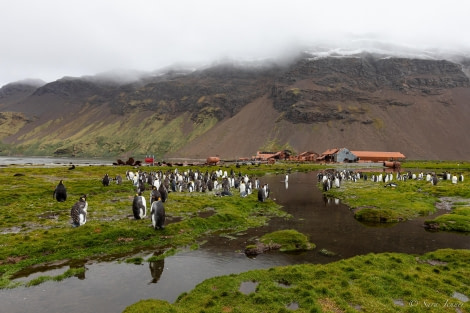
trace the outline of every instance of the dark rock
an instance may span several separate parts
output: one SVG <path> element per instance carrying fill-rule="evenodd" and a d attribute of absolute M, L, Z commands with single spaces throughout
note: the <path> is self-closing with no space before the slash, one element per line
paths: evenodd
<path fill-rule="evenodd" d="M 277 110 L 285 113 L 284 118 L 294 123 L 305 123 L 326 122 L 332 120 L 342 120 L 354 122 L 348 114 L 348 110 L 338 110 L 337 103 L 355 101 L 359 103 L 368 103 L 381 106 L 409 106 L 413 104 L 396 99 L 376 98 L 372 94 L 386 88 L 406 94 L 418 94 L 426 96 L 435 95 L 441 95 L 445 89 L 470 86 L 469 79 L 462 70 L 460 65 L 444 60 L 439 61 L 414 59 L 394 58 L 380 59 L 367 55 L 360 58 L 356 57 L 308 59 L 301 59 L 285 73 L 279 79 L 271 88 L 271 97 Z M 305 90 L 291 87 L 293 80 L 297 81 L 310 79 L 314 85 L 311 89 Z"/>

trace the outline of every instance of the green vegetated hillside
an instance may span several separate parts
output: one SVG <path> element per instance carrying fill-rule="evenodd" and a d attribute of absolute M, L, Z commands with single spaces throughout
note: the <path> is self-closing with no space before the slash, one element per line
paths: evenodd
<path fill-rule="evenodd" d="M 410 159 L 465 160 L 470 152 L 470 138 L 468 132 L 470 85 L 462 64 L 444 60 L 425 60 L 378 56 L 365 53 L 347 57 L 313 58 L 309 55 L 303 55 L 284 63 L 267 63 L 250 66 L 231 64 L 221 64 L 194 71 L 170 71 L 146 76 L 132 83 L 119 83 L 97 77 L 64 78 L 43 85 L 19 83 L 8 84 L 0 89 L 0 154 L 99 156 L 122 158 L 154 154 L 161 158 L 193 158 L 204 159 L 208 156 L 217 155 L 224 159 L 253 156 L 259 149 L 287 147 L 295 153 L 310 151 L 320 153 L 330 148 L 345 147 L 354 150 L 399 151 Z"/>
<path fill-rule="evenodd" d="M 9 145 L 2 145 L 5 150 L 15 154 L 34 155 L 93 157 L 130 157 L 151 154 L 161 158 L 169 151 L 184 146 L 194 138 L 202 134 L 212 127 L 217 121 L 212 116 L 204 120 L 200 124 L 188 123 L 186 113 L 168 121 L 159 119 L 157 114 L 151 114 L 139 112 L 125 114 L 125 118 L 120 119 L 113 116 L 99 121 L 87 122 L 89 115 L 84 115 L 75 120 L 65 123 L 59 120 L 51 121 L 19 137 L 22 143 L 13 147 Z M 46 130 L 56 127 L 56 131 L 50 132 Z"/>

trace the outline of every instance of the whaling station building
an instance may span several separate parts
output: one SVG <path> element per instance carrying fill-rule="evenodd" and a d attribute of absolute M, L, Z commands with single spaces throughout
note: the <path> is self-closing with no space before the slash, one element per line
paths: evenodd
<path fill-rule="evenodd" d="M 402 153 L 398 152 L 391 152 L 369 151 L 352 151 L 346 148 L 335 148 L 333 149 L 329 149 L 322 153 L 316 160 L 322 162 L 350 163 L 355 162 L 375 162 L 398 161 L 403 161 L 406 157 Z"/>
<path fill-rule="evenodd" d="M 346 148 L 334 148 L 327 150 L 321 154 L 316 153 L 311 151 L 307 151 L 294 156 L 290 151 L 286 150 L 275 152 L 265 152 L 257 151 L 257 155 L 252 157 L 253 160 L 265 161 L 273 163 L 277 160 L 283 160 L 315 162 L 336 163 L 370 162 L 374 162 L 403 161 L 406 157 L 402 153 L 398 152 L 363 151 L 352 151 Z"/>

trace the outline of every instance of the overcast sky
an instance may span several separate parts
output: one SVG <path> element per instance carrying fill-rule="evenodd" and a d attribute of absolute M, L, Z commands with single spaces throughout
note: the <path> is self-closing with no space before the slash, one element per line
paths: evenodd
<path fill-rule="evenodd" d="M 249 60 L 271 58 L 291 53 L 305 45 L 314 45 L 319 42 L 334 41 L 337 48 L 364 38 L 372 38 L 378 41 L 395 43 L 408 47 L 470 50 L 470 0 L 393 0 L 388 1 L 372 0 L 338 0 L 334 1 L 296 0 L 283 1 L 231 0 L 167 0 L 9 0 L 0 0 L 0 85 L 28 78 L 36 78 L 50 82 L 65 76 L 76 76 L 91 75 L 115 69 L 129 69 L 152 71 L 174 63 L 187 62 L 209 63 L 222 59 L 234 59 Z"/>

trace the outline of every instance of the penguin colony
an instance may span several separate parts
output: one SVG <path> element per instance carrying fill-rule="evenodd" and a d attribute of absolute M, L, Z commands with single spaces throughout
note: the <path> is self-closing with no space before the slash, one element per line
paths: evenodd
<path fill-rule="evenodd" d="M 234 174 L 233 168 L 229 173 L 220 169 L 211 172 L 207 171 L 203 173 L 198 170 L 193 171 L 192 169 L 182 172 L 177 169 L 165 171 L 157 171 L 148 173 L 141 171 L 136 172 L 126 171 L 126 179 L 132 182 L 136 190 L 137 194 L 149 189 L 150 204 L 159 197 L 164 204 L 170 192 L 213 192 L 217 196 L 232 196 L 235 188 L 241 197 L 245 197 L 253 193 L 254 188 L 255 190 L 263 189 L 263 202 L 269 197 L 269 187 L 267 183 L 261 186 L 259 180 L 240 173 Z"/>
<path fill-rule="evenodd" d="M 269 198 L 270 192 L 268 184 L 260 184 L 259 178 L 253 178 L 243 174 L 239 171 L 236 175 L 233 169 L 229 173 L 220 169 L 209 172 L 189 169 L 186 171 L 180 172 L 177 168 L 173 170 L 145 172 L 140 170 L 135 172 L 131 171 L 126 171 L 125 178 L 130 181 L 135 189 L 135 194 L 132 204 L 132 214 L 134 219 L 139 220 L 149 217 L 152 223 L 153 229 L 163 229 L 165 221 L 165 211 L 164 204 L 167 200 L 170 192 L 212 192 L 217 196 L 233 196 L 235 190 L 239 193 L 240 197 L 246 197 L 254 192 L 252 191 L 257 189 L 258 201 L 265 202 Z M 70 215 L 72 220 L 72 226 L 77 227 L 85 224 L 87 220 L 87 212 L 88 208 L 87 195 L 82 195 L 79 199 L 72 207 Z M 66 201 L 67 197 L 67 191 L 62 179 L 53 192 L 53 198 L 60 202 Z M 104 187 L 110 186 L 113 180 L 120 186 L 123 182 L 123 178 L 119 175 L 113 178 L 106 174 L 100 181 Z M 147 190 L 149 194 L 149 201 L 148 206 L 145 194 Z M 148 207 L 150 207 L 150 212 L 146 212 Z"/>
<path fill-rule="evenodd" d="M 233 196 L 233 190 L 238 191 L 240 197 L 245 197 L 251 194 L 256 190 L 258 202 L 265 202 L 270 196 L 269 184 L 261 184 L 258 178 L 254 178 L 240 172 L 236 175 L 232 168 L 230 174 L 220 169 L 209 172 L 189 169 L 181 173 L 177 168 L 173 170 L 145 172 L 140 170 L 135 172 L 127 171 L 125 175 L 126 179 L 132 183 L 136 192 L 132 204 L 133 219 L 139 220 L 149 217 L 154 229 L 163 229 L 165 222 L 165 211 L 164 204 L 171 192 L 212 192 L 217 196 Z M 334 187 L 339 189 L 343 180 L 355 181 L 360 180 L 371 180 L 378 183 L 383 183 L 385 187 L 396 187 L 399 181 L 414 180 L 425 180 L 433 185 L 437 185 L 440 180 L 449 180 L 454 184 L 465 181 L 463 174 L 452 174 L 447 171 L 439 174 L 435 173 L 426 173 L 421 172 L 417 174 L 410 171 L 406 172 L 371 174 L 349 170 L 326 170 L 318 173 L 318 181 L 322 186 L 323 191 L 327 191 Z M 77 227 L 85 224 L 87 220 L 87 214 L 88 204 L 86 195 L 82 195 L 72 207 L 71 212 L 72 226 Z M 53 191 L 53 198 L 60 202 L 67 201 L 67 190 L 62 179 Z M 110 185 L 113 180 L 119 185 L 123 183 L 123 178 L 118 174 L 114 179 L 105 174 L 101 181 L 105 187 Z M 150 211 L 148 216 L 145 192 L 149 192 L 149 203 Z M 288 183 L 288 174 L 286 174 L 284 182 Z"/>
<path fill-rule="evenodd" d="M 434 173 L 435 172 L 425 174 L 421 172 L 417 174 L 410 171 L 404 173 L 398 172 L 395 173 L 395 178 L 393 173 L 375 174 L 369 175 L 363 172 L 355 172 L 351 170 L 343 170 L 339 171 L 335 170 L 328 170 L 317 173 L 318 182 L 322 184 L 323 191 L 327 191 L 334 187 L 339 189 L 343 180 L 353 181 L 370 179 L 374 182 L 381 183 L 385 183 L 384 187 L 397 187 L 397 182 L 411 180 L 424 180 L 436 186 L 440 180 L 449 180 L 454 184 L 464 181 L 464 174 L 452 174 L 446 171 L 440 174 Z"/>

